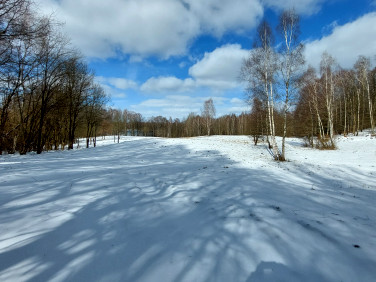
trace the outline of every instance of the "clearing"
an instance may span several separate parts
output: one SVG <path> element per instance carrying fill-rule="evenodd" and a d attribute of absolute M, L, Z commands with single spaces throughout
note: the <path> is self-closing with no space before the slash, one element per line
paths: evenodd
<path fill-rule="evenodd" d="M 303 147 L 300 139 L 287 139 L 287 162 L 279 163 L 272 160 L 263 144 L 255 147 L 248 136 L 218 136 L 177 139 L 123 137 L 120 144 L 111 144 L 112 138 L 97 148 L 24 155 L 0 155 L 0 281 L 222 281 L 376 281 L 376 138 L 364 134 L 356 137 L 337 137 L 338 151 L 321 151 Z"/>

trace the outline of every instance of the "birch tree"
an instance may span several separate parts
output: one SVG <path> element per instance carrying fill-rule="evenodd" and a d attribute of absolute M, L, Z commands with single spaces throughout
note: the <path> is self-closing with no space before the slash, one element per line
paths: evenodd
<path fill-rule="evenodd" d="M 204 105 L 202 111 L 202 116 L 204 120 L 205 126 L 207 131 L 207 135 L 209 136 L 211 132 L 212 123 L 216 113 L 215 107 L 213 102 L 212 97 L 204 102 Z"/>
<path fill-rule="evenodd" d="M 320 63 L 320 67 L 321 73 L 323 80 L 323 91 L 325 98 L 325 103 L 327 111 L 328 119 L 327 130 L 327 134 L 329 138 L 330 143 L 330 147 L 335 148 L 334 139 L 334 127 L 333 114 L 334 92 L 333 69 L 335 62 L 334 58 L 326 52 L 324 52 Z"/>
<path fill-rule="evenodd" d="M 282 160 L 278 147 L 275 136 L 274 107 L 274 97 L 275 93 L 274 87 L 276 74 L 278 69 L 277 56 L 272 46 L 273 42 L 273 38 L 272 31 L 269 25 L 265 20 L 259 26 L 257 30 L 257 39 L 254 45 L 255 48 L 250 52 L 250 57 L 243 62 L 241 73 L 241 78 L 248 82 L 248 90 L 252 96 L 257 95 L 267 104 L 268 135 L 268 139 L 273 156 L 274 160 Z"/>
<path fill-rule="evenodd" d="M 300 73 L 304 64 L 304 59 L 303 52 L 304 46 L 298 40 L 300 32 L 300 19 L 293 9 L 282 12 L 280 16 L 279 21 L 278 29 L 282 36 L 283 42 L 280 54 L 280 71 L 283 83 L 285 93 L 284 97 L 283 114 L 284 119 L 283 124 L 283 128 L 282 149 L 281 158 L 285 160 L 285 141 L 287 133 L 287 116 L 293 96 L 296 92 L 296 88 Z"/>
<path fill-rule="evenodd" d="M 363 89 L 366 91 L 367 95 L 368 105 L 370 118 L 371 132 L 373 134 L 375 134 L 375 126 L 373 118 L 373 112 L 372 99 L 370 89 L 369 77 L 370 69 L 370 59 L 366 57 L 362 56 L 360 56 L 357 61 L 354 67 L 356 71 L 356 76 Z"/>

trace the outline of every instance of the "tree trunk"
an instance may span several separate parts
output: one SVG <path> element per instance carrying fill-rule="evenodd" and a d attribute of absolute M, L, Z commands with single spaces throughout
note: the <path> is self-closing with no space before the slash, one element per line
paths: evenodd
<path fill-rule="evenodd" d="M 368 98 L 369 111 L 370 117 L 371 133 L 371 134 L 375 134 L 375 127 L 373 117 L 372 98 L 371 100 L 370 88 L 368 80 L 368 78 L 366 75 L 366 86 Z"/>

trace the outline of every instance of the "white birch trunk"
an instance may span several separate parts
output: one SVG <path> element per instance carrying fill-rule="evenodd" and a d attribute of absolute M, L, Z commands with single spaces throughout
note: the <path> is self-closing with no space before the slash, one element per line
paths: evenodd
<path fill-rule="evenodd" d="M 366 84 L 367 93 L 368 97 L 369 111 L 370 116 L 371 132 L 373 134 L 375 134 L 375 127 L 373 117 L 373 112 L 372 101 L 370 92 L 370 88 L 367 74 L 365 74 Z"/>

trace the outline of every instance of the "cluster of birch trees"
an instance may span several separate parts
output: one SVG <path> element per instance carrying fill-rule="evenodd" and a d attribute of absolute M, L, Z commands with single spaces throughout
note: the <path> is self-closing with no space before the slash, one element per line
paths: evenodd
<path fill-rule="evenodd" d="M 250 99 L 256 106 L 260 106 L 266 109 L 266 135 L 275 160 L 285 160 L 285 139 L 287 135 L 287 116 L 296 91 L 300 73 L 304 65 L 303 51 L 304 47 L 299 41 L 300 30 L 299 25 L 300 22 L 299 17 L 294 10 L 289 10 L 281 13 L 277 27 L 277 31 L 282 41 L 281 47 L 276 49 L 274 45 L 274 34 L 272 29 L 267 21 L 262 21 L 257 30 L 257 36 L 252 50 L 248 59 L 244 61 L 241 71 L 241 78 L 248 83 L 248 91 L 250 94 Z M 284 121 L 283 120 L 282 150 L 279 149 L 275 138 L 276 134 L 275 112 L 275 100 L 282 101 Z"/>
<path fill-rule="evenodd" d="M 363 56 L 359 57 L 352 69 L 342 69 L 335 61 L 332 56 L 325 52 L 322 56 L 320 66 L 320 72 L 318 75 L 315 69 L 310 68 L 302 75 L 301 82 L 300 98 L 297 105 L 295 112 L 296 119 L 300 121 L 301 128 L 298 129 L 307 139 L 310 145 L 322 148 L 335 148 L 334 137 L 335 134 L 342 134 L 346 135 L 350 133 L 356 135 L 361 131 L 368 128 L 371 128 L 371 134 L 375 134 L 375 124 L 376 88 L 376 69 L 371 70 L 371 59 Z"/>
<path fill-rule="evenodd" d="M 375 120 L 376 82 L 375 69 L 371 70 L 371 60 L 361 55 L 352 70 L 345 70 L 340 67 L 329 53 L 324 52 L 321 58 L 319 74 L 311 66 L 305 71 L 305 63 L 303 54 L 304 46 L 299 40 L 299 17 L 292 9 L 281 13 L 276 31 L 281 41 L 277 48 L 274 41 L 273 30 L 265 20 L 259 25 L 255 42 L 249 58 L 244 61 L 241 72 L 241 76 L 248 84 L 249 101 L 252 106 L 251 114 L 253 122 L 251 131 L 256 145 L 259 137 L 265 134 L 272 154 L 276 160 L 285 160 L 285 139 L 287 135 L 305 136 L 309 145 L 324 149 L 335 149 L 334 134 L 341 134 L 356 133 L 369 127 L 374 135 Z M 280 151 L 275 138 L 278 130 L 282 140 L 282 147 Z M 283 116 L 283 122 L 276 121 L 276 115 Z"/>
<path fill-rule="evenodd" d="M 288 136 L 305 137 L 309 146 L 332 150 L 335 146 L 334 139 L 335 134 L 356 134 L 360 131 L 370 128 L 374 130 L 376 99 L 376 69 L 370 69 L 370 59 L 362 56 L 358 60 L 352 69 L 346 70 L 341 68 L 328 53 L 323 53 L 319 72 L 309 66 L 306 70 L 299 65 L 303 57 L 299 57 L 299 64 L 296 68 L 299 72 L 293 69 L 289 79 L 281 79 L 282 73 L 278 80 L 278 64 L 282 61 L 275 61 L 276 72 L 274 77 L 265 88 L 269 90 L 273 97 L 266 95 L 262 86 L 254 81 L 257 77 L 250 77 L 251 85 L 249 90 L 251 105 L 251 111 L 238 115 L 232 114 L 216 117 L 214 104 L 212 99 L 205 101 L 200 114 L 190 113 L 187 118 L 181 120 L 158 116 L 145 119 L 141 114 L 125 110 L 107 109 L 107 117 L 101 134 L 118 136 L 118 141 L 121 135 L 134 135 L 168 137 L 188 137 L 208 135 L 251 135 L 256 145 L 261 137 L 266 139 L 272 147 L 271 127 L 276 136 Z M 285 155 L 278 151 L 278 160 L 284 159 Z M 250 58 L 258 60 L 263 57 L 254 58 L 252 50 Z M 253 68 L 260 66 L 254 63 Z M 263 76 L 256 72 L 262 80 Z M 248 59 L 245 64 L 249 63 Z"/>
<path fill-rule="evenodd" d="M 50 18 L 36 16 L 31 0 L 0 0 L 0 154 L 4 151 L 11 153 L 17 151 L 23 154 L 32 151 L 40 153 L 44 150 L 57 149 L 67 145 L 71 150 L 78 130 L 85 131 L 87 138 L 95 136 L 97 129 L 104 117 L 104 109 L 107 99 L 103 89 L 98 85 L 94 83 L 94 75 L 77 51 L 70 46 L 68 41 L 59 31 L 59 25 Z"/>

